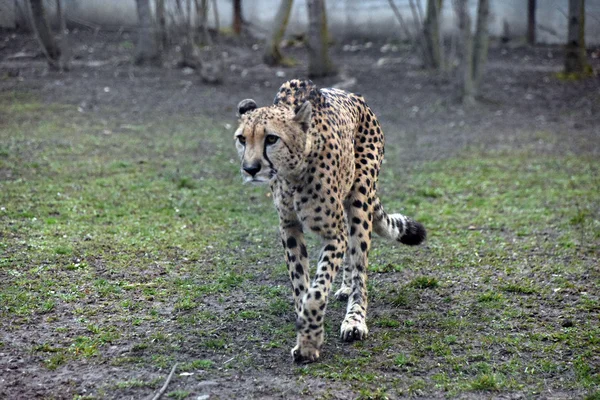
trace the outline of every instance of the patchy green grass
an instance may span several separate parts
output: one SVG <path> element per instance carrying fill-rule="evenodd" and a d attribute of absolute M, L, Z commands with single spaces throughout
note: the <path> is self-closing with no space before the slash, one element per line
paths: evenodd
<path fill-rule="evenodd" d="M 427 225 L 428 243 L 418 248 L 401 247 L 376 238 L 371 255 L 369 340 L 341 345 L 337 336 L 345 305 L 331 301 L 328 307 L 327 338 L 321 363 L 294 366 L 288 358 L 295 336 L 289 286 L 277 235 L 277 219 L 267 187 L 241 186 L 230 131 L 206 118 L 173 118 L 135 122 L 78 113 L 68 106 L 44 106 L 24 95 L 0 95 L 0 113 L 7 117 L 0 124 L 0 328 L 6 335 L 1 344 L 2 351 L 53 371 L 68 366 L 94 365 L 101 376 L 104 367 L 139 372 L 140 378 L 98 380 L 95 392 L 116 397 L 124 393 L 148 394 L 161 380 L 148 380 L 143 373 L 167 371 L 176 360 L 183 370 L 210 379 L 241 375 L 276 375 L 302 383 L 318 377 L 327 381 L 331 389 L 344 388 L 360 398 L 456 395 L 469 392 L 522 393 L 531 398 L 549 391 L 596 399 L 600 382 L 600 270 L 600 167 L 596 160 L 582 155 L 541 155 L 519 148 L 506 153 L 472 152 L 453 158 L 400 169 L 399 160 L 388 159 L 381 176 L 382 200 L 388 210 L 408 214 Z M 183 399 L 193 392 L 178 377 L 167 396 Z M 314 260 L 316 239 L 308 238 Z"/>
<path fill-rule="evenodd" d="M 414 279 L 411 283 L 412 286 L 419 289 L 427 289 L 436 288 L 439 284 L 437 278 L 433 277 L 428 277 L 422 276 Z"/>

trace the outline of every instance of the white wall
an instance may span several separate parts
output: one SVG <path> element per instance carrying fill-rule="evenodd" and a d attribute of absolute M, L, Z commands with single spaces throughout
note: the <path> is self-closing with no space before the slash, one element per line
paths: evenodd
<path fill-rule="evenodd" d="M 346 38 L 361 37 L 367 38 L 392 37 L 399 35 L 399 27 L 392 13 L 387 0 L 326 0 L 330 27 L 332 34 Z M 68 14 L 77 19 L 112 28 L 135 25 L 137 19 L 134 0 L 63 0 Z M 537 40 L 543 43 L 562 43 L 566 40 L 568 0 L 538 0 L 537 23 L 538 21 Z M 491 0 L 491 18 L 490 31 L 493 36 L 500 36 L 503 31 L 503 20 L 508 21 L 511 35 L 516 36 L 525 36 L 527 13 L 527 0 Z M 280 0 L 242 0 L 244 18 L 267 34 Z M 589 45 L 600 45 L 600 0 L 586 0 L 586 40 Z M 306 24 L 306 0 L 295 0 L 288 33 L 304 32 Z M 218 0 L 221 26 L 231 25 L 232 0 Z M 443 28 L 447 32 L 454 28 L 453 13 L 451 8 L 452 0 L 445 0 Z M 413 23 L 408 0 L 395 0 L 409 26 Z M 14 0 L 0 0 L 0 10 L 7 9 Z M 474 15 L 477 0 L 468 0 Z M 55 0 L 46 0 L 50 11 L 54 9 Z M 22 6 L 26 0 L 15 0 Z M 420 0 L 424 7 L 427 0 Z"/>

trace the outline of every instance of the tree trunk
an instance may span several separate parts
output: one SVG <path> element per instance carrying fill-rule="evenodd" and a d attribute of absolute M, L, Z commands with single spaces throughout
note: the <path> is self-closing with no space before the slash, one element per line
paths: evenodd
<path fill-rule="evenodd" d="M 308 50 L 309 60 L 308 73 L 309 77 L 320 77 L 334 74 L 337 72 L 329 56 L 328 49 L 328 41 L 329 37 L 328 33 L 326 13 L 324 0 L 307 0 L 308 16 L 309 25 L 308 28 Z"/>
<path fill-rule="evenodd" d="M 476 95 L 480 84 L 488 54 L 489 36 L 489 0 L 479 0 L 477 12 L 477 23 L 473 46 L 472 76 L 474 81 L 474 95 Z"/>
<path fill-rule="evenodd" d="M 441 66 L 442 54 L 440 26 L 440 17 L 442 6 L 442 0 L 428 0 L 427 4 L 426 15 L 423 26 L 423 35 L 425 40 L 426 50 L 425 48 L 426 55 L 423 60 L 425 68 L 439 69 Z"/>
<path fill-rule="evenodd" d="M 63 7 L 62 0 L 56 0 L 56 10 L 58 22 L 59 23 L 60 35 L 62 36 L 67 34 L 66 19 Z"/>
<path fill-rule="evenodd" d="M 47 58 L 50 67 L 54 68 L 58 68 L 61 54 L 60 49 L 56 42 L 48 24 L 42 0 L 31 0 L 29 1 L 31 16 L 32 28 L 42 48 L 43 52 Z"/>
<path fill-rule="evenodd" d="M 267 43 L 263 57 L 264 62 L 268 65 L 276 65 L 281 63 L 283 59 L 279 46 L 284 36 L 291 12 L 293 4 L 293 0 L 281 0 L 281 2 L 273 24 L 273 29 Z"/>
<path fill-rule="evenodd" d="M 569 0 L 569 12 L 568 41 L 566 46 L 565 69 L 565 73 L 571 73 L 584 74 L 588 72 L 590 68 L 587 59 L 585 44 L 585 4 L 584 0 Z"/>
<path fill-rule="evenodd" d="M 68 32 L 66 24 L 66 18 L 65 13 L 63 8 L 63 4 L 62 0 L 56 0 L 56 10 L 59 27 L 60 32 L 57 38 L 57 42 L 59 43 L 60 52 L 59 67 L 61 71 L 65 71 L 70 69 L 70 61 L 71 49 L 69 41 Z"/>
<path fill-rule="evenodd" d="M 457 52 L 458 57 L 457 78 L 457 90 L 459 97 L 463 104 L 469 105 L 474 104 L 474 85 L 472 73 L 473 70 L 472 65 L 473 60 L 472 53 L 471 19 L 467 7 L 467 0 L 454 0 L 455 10 L 457 15 L 459 28 Z"/>
<path fill-rule="evenodd" d="M 19 4 L 18 6 L 16 0 L 11 0 L 9 1 L 5 1 L 4 4 L 0 5 L 0 10 L 3 10 L 0 13 L 0 27 L 11 29 L 17 28 L 17 8 L 21 8 Z"/>
<path fill-rule="evenodd" d="M 202 38 L 201 42 L 211 47 L 213 44 L 212 38 L 211 38 L 208 26 L 208 0 L 195 0 L 196 9 L 196 13 L 199 19 L 199 30 L 202 34 Z"/>
<path fill-rule="evenodd" d="M 217 0 L 212 0 L 212 4 L 214 21 L 215 27 L 214 27 L 217 34 L 218 35 L 220 31 L 220 20 L 218 8 Z"/>
<path fill-rule="evenodd" d="M 242 31 L 243 18 L 242 17 L 242 11 L 241 0 L 233 0 L 233 31 L 236 36 L 240 35 Z"/>
<path fill-rule="evenodd" d="M 158 63 L 160 55 L 158 49 L 150 4 L 150 0 L 136 0 L 138 19 L 138 39 L 135 58 L 135 64 L 154 63 Z"/>
<path fill-rule="evenodd" d="M 195 29 L 193 28 L 191 15 L 192 13 L 192 0 L 184 0 L 184 9 L 181 10 L 184 21 L 181 28 L 182 30 L 183 41 L 181 47 L 182 61 L 178 64 L 182 67 L 200 68 L 201 64 L 196 45 L 196 40 Z"/>
<path fill-rule="evenodd" d="M 168 43 L 167 30 L 166 18 L 165 7 L 165 0 L 156 0 L 156 18 L 158 25 L 158 40 L 163 50 L 167 48 Z"/>
<path fill-rule="evenodd" d="M 528 0 L 528 16 L 527 37 L 527 41 L 529 45 L 534 45 L 536 41 L 536 0 Z"/>

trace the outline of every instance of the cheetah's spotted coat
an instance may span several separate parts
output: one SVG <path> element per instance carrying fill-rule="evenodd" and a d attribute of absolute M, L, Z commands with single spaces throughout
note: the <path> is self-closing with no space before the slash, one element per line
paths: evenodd
<path fill-rule="evenodd" d="M 372 230 L 384 237 L 412 245 L 421 244 L 426 234 L 422 225 L 400 214 L 388 215 L 383 209 L 376 192 L 378 176 L 384 154 L 384 137 L 378 121 L 362 96 L 335 89 L 319 89 L 310 81 L 291 80 L 281 86 L 272 106 L 259 108 L 253 100 L 243 100 L 239 105 L 240 124 L 235 133 L 236 145 L 242 161 L 241 172 L 247 182 L 266 182 L 270 184 L 276 209 L 279 215 L 281 237 L 295 301 L 297 342 L 291 353 L 296 361 L 316 361 L 324 339 L 323 320 L 331 285 L 338 271 L 343 267 L 343 282 L 335 297 L 348 300 L 346 316 L 341 326 L 341 338 L 346 341 L 365 339 L 368 333 L 366 322 L 367 302 L 366 275 Z M 304 229 L 309 229 L 321 236 L 324 242 L 313 281 L 309 280 L 309 262 L 303 234 Z"/>

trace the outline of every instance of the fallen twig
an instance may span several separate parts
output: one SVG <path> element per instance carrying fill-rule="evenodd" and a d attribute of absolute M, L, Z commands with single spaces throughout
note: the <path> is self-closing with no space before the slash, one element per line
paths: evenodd
<path fill-rule="evenodd" d="M 223 363 L 223 365 L 226 365 L 235 359 L 235 357 L 233 357 Z"/>
<path fill-rule="evenodd" d="M 155 396 L 150 399 L 152 400 L 158 400 L 163 395 L 167 388 L 173 376 L 175 371 L 178 364 L 179 363 L 175 363 L 166 379 L 166 380 L 161 389 L 157 392 Z"/>

